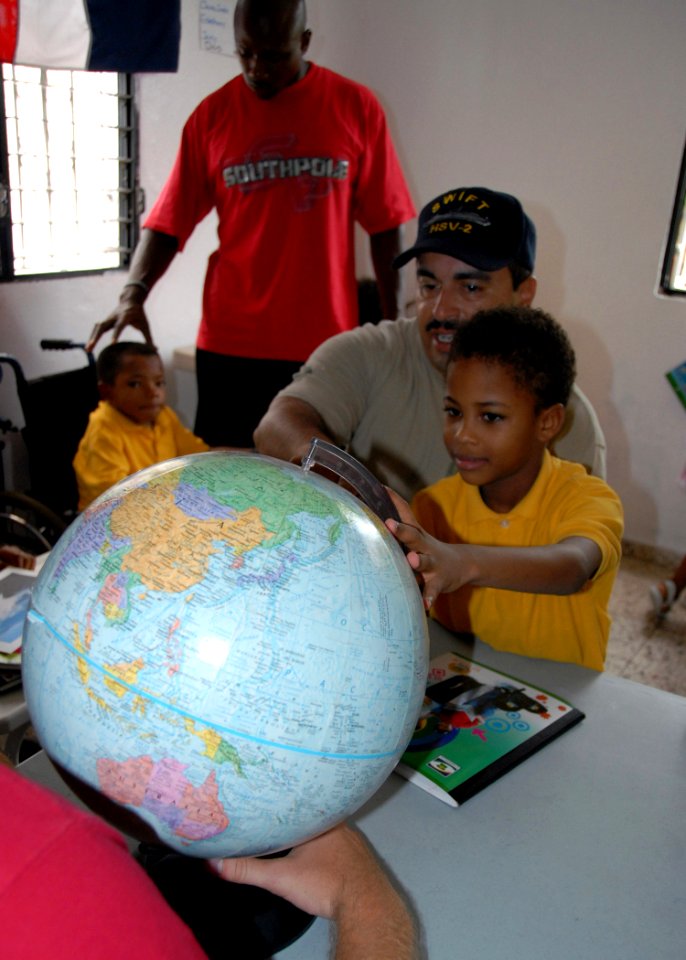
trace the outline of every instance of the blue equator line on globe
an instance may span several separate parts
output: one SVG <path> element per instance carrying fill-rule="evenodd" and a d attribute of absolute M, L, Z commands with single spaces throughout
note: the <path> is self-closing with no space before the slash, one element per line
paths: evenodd
<path fill-rule="evenodd" d="M 180 716 L 234 737 L 271 747 L 301 754 L 324 758 L 361 761 L 366 760 L 381 760 L 394 756 L 398 751 L 393 750 L 374 753 L 360 754 L 325 752 L 277 742 L 240 732 L 226 726 L 212 722 L 183 710 L 153 695 L 148 691 L 126 682 L 117 675 L 106 670 L 103 666 L 75 647 L 38 612 L 32 609 L 28 614 L 27 619 L 41 622 L 57 639 L 66 648 L 76 657 L 85 661 L 96 671 L 108 677 L 115 683 L 161 707 Z"/>

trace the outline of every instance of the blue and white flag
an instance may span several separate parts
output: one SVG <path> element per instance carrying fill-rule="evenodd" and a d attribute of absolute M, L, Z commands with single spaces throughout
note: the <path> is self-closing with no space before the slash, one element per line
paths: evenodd
<path fill-rule="evenodd" d="M 122 72 L 175 72 L 178 68 L 180 33 L 180 0 L 0 0 L 0 61 L 40 67 Z"/>

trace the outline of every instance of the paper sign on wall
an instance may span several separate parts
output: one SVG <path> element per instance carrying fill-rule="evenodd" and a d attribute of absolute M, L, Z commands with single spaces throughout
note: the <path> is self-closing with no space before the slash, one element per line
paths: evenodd
<path fill-rule="evenodd" d="M 201 0 L 199 10 L 199 31 L 200 49 L 226 56 L 234 55 L 233 12 L 234 2 L 221 2 L 221 0 Z"/>

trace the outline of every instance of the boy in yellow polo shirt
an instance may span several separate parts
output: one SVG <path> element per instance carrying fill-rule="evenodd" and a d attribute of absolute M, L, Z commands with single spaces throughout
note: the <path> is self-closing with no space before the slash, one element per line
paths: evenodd
<path fill-rule="evenodd" d="M 444 439 L 458 472 L 419 492 L 412 501 L 414 516 L 404 501 L 396 500 L 403 523 L 386 522 L 408 551 L 408 561 L 421 575 L 424 603 L 438 621 L 452 630 L 473 632 L 495 648 L 531 656 L 578 663 L 602 671 L 610 625 L 607 606 L 620 558 L 623 515 L 619 498 L 603 480 L 589 475 L 581 465 L 557 459 L 548 449 L 563 424 L 565 408 L 575 376 L 575 354 L 564 331 L 549 314 L 525 306 L 483 311 L 457 328 L 452 345 L 446 385 Z"/>
<path fill-rule="evenodd" d="M 86 431 L 80 443 L 73 463 L 79 491 L 79 511 L 83 509 L 113 484 L 139 470 L 167 459 L 186 454 L 208 451 L 208 445 L 182 425 L 177 415 L 165 404 L 166 390 L 163 366 L 156 347 L 140 342 L 120 341 L 109 345 L 99 355 L 97 361 L 98 382 L 101 400 L 96 410 L 91 413 Z"/>

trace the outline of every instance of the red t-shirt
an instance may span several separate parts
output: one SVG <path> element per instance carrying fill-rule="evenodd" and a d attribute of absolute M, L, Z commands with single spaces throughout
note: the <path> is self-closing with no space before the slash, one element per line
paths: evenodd
<path fill-rule="evenodd" d="M 0 853 L 0 901 L 3 913 L 0 953 L 9 960 L 96 958 L 103 960 L 148 960 L 152 957 L 168 960 L 200 960 L 205 956 L 191 932 L 169 908 L 150 879 L 134 861 L 121 836 L 103 822 L 0 764 L 0 796 L 2 800 L 2 849 Z"/>
<path fill-rule="evenodd" d="M 354 255 L 354 221 L 371 234 L 395 228 L 416 214 L 380 105 L 370 90 L 325 68 L 311 64 L 304 78 L 267 101 L 257 98 L 240 75 L 202 101 L 187 121 L 173 170 L 143 226 L 177 237 L 181 250 L 196 225 L 213 207 L 217 209 L 219 246 L 209 259 L 197 346 L 213 352 L 247 357 L 302 361 L 327 337 L 358 325 Z"/>

